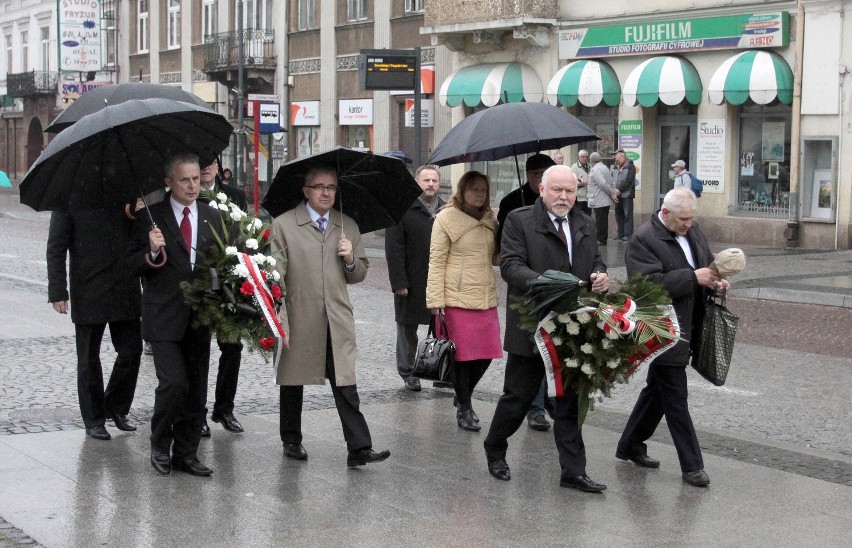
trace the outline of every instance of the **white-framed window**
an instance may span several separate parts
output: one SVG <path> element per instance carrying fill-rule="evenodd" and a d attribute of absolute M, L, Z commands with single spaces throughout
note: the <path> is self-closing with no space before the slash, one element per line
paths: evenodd
<path fill-rule="evenodd" d="M 175 49 L 180 47 L 180 0 L 168 0 L 167 41 L 168 49 Z"/>
<path fill-rule="evenodd" d="M 367 19 L 367 0 L 347 0 L 348 8 L 348 21 L 359 21 Z"/>
<path fill-rule="evenodd" d="M 50 44 L 50 31 L 49 27 L 41 27 L 40 32 L 40 70 L 45 71 L 49 71 L 50 69 L 51 49 Z"/>
<path fill-rule="evenodd" d="M 298 0 L 298 30 L 306 30 L 316 28 L 316 0 Z"/>
<path fill-rule="evenodd" d="M 27 72 L 29 69 L 29 65 L 28 60 L 29 56 L 29 52 L 28 31 L 21 31 L 20 36 L 21 45 L 20 54 L 20 60 L 21 68 L 20 72 Z"/>
<path fill-rule="evenodd" d="M 137 38 L 137 53 L 147 53 L 149 49 L 148 40 L 149 23 L 148 0 L 137 0 L 137 26 L 136 30 Z"/>
<path fill-rule="evenodd" d="M 425 9 L 425 0 L 405 0 L 405 13 L 422 13 Z"/>
<path fill-rule="evenodd" d="M 116 62 L 116 21 L 115 0 L 104 0 L 102 3 L 102 14 L 104 37 L 104 47 L 102 52 L 103 66 L 110 68 L 115 68 Z"/>
<path fill-rule="evenodd" d="M 202 36 L 202 43 L 206 37 L 218 32 L 217 9 L 215 0 L 203 0 L 202 5 L 202 23 L 201 28 Z"/>
<path fill-rule="evenodd" d="M 6 34 L 4 39 L 6 54 L 5 58 L 6 62 L 6 73 L 13 73 L 13 49 L 12 34 Z"/>

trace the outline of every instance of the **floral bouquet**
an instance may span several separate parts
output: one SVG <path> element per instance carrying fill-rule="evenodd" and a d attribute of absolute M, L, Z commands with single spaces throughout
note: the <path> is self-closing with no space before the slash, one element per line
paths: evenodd
<path fill-rule="evenodd" d="M 280 275 L 275 269 L 276 259 L 259 251 L 267 247 L 271 229 L 259 219 L 243 211 L 229 200 L 223 192 L 212 197 L 209 205 L 222 211 L 222 230 L 213 230 L 217 245 L 203 255 L 203 261 L 209 268 L 207 275 L 181 285 L 185 299 L 195 314 L 195 324 L 210 328 L 221 341 L 234 343 L 246 339 L 251 350 L 271 351 L 276 344 L 276 340 L 286 336 L 277 316 L 277 309 L 282 297 L 282 290 L 279 284 Z"/>
<path fill-rule="evenodd" d="M 564 396 L 568 387 L 577 395 L 579 407 L 578 421 L 581 426 L 588 412 L 590 399 L 610 397 L 614 383 L 626 383 L 635 371 L 681 340 L 678 322 L 667 293 L 661 286 L 641 277 L 631 278 L 619 291 L 601 295 L 581 292 L 582 282 L 572 275 L 548 270 L 541 278 L 532 281 L 526 296 L 513 305 L 522 315 L 521 327 L 531 332 L 545 365 L 549 396 L 556 397 Z"/>

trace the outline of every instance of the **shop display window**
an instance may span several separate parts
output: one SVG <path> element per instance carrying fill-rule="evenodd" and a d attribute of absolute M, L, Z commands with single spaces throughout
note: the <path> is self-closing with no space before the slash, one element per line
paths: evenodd
<path fill-rule="evenodd" d="M 775 218 L 786 218 L 789 211 L 790 173 L 791 113 L 789 106 L 783 105 L 771 106 L 743 105 L 740 112 L 739 151 L 736 170 L 737 190 L 733 212 L 742 215 Z"/>
<path fill-rule="evenodd" d="M 803 138 L 801 190 L 802 194 L 802 217 L 811 220 L 820 220 L 833 222 L 835 218 L 837 195 L 837 175 L 834 159 L 836 155 L 836 138 L 832 137 L 822 138 Z"/>

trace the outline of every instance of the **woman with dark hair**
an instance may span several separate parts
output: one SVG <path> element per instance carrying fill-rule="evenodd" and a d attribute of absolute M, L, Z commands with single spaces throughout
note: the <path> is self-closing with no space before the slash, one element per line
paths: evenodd
<path fill-rule="evenodd" d="M 231 184 L 232 178 L 233 178 L 233 174 L 230 168 L 225 168 L 222 172 L 222 177 L 221 175 L 222 183 L 227 185 Z"/>
<path fill-rule="evenodd" d="M 449 203 L 436 215 L 432 230 L 426 300 L 428 307 L 435 316 L 443 314 L 449 338 L 455 343 L 457 351 L 454 369 L 454 386 L 457 402 L 457 422 L 461 428 L 471 431 L 480 431 L 479 420 L 471 407 L 471 397 L 473 390 L 488 368 L 492 359 L 502 357 L 495 279 L 493 267 L 499 261 L 494 239 L 497 223 L 489 204 L 489 178 L 478 171 L 469 171 L 462 176 Z"/>

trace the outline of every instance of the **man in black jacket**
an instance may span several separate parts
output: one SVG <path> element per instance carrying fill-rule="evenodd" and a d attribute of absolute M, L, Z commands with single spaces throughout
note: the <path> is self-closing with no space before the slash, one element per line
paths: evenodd
<path fill-rule="evenodd" d="M 227 430 L 234 433 L 242 433 L 244 429 L 233 413 L 243 346 L 241 342 L 231 343 L 220 341 L 217 336 L 217 341 L 220 351 L 220 356 L 215 393 L 215 400 L 211 417 L 214 422 L 219 423 Z M 212 164 L 200 169 L 202 204 L 219 193 L 224 193 L 230 201 L 245 212 L 247 205 L 247 201 L 245 193 L 238 189 L 222 183 L 219 174 L 219 162 L 215 159 Z M 205 417 L 202 427 L 202 437 L 209 437 L 211 433 Z"/>
<path fill-rule="evenodd" d="M 430 243 L 433 220 L 437 212 L 445 203 L 438 195 L 440 184 L 440 176 L 437 165 L 423 165 L 416 170 L 416 179 L 423 192 L 411 206 L 396 226 L 386 229 L 385 236 L 385 251 L 391 288 L 394 293 L 395 320 L 397 325 L 396 358 L 398 372 L 409 390 L 418 391 L 422 388 L 419 379 L 410 376 L 418 343 L 417 332 L 418 326 L 428 324 L 433 316 L 426 307 L 425 295 L 428 272 Z"/>
<path fill-rule="evenodd" d="M 636 169 L 634 163 L 628 159 L 624 150 L 620 149 L 615 152 L 615 161 L 611 169 L 612 181 L 619 193 L 617 202 L 614 204 L 617 227 L 617 240 L 629 241 L 633 233 L 633 205 L 635 192 L 634 187 L 636 183 Z"/>
<path fill-rule="evenodd" d="M 47 245 L 48 299 L 57 313 L 68 314 L 69 294 L 66 284 L 66 258 L 70 253 L 70 284 L 71 318 L 74 323 L 77 353 L 77 383 L 80 408 L 87 435 L 95 439 L 108 440 L 112 437 L 105 428 L 105 419 L 109 417 L 120 430 L 133 431 L 137 429 L 127 418 L 134 397 L 142 351 L 140 324 L 140 289 L 139 278 L 130 274 L 124 260 L 133 225 L 120 208 L 81 211 L 70 213 L 52 212 Z M 107 324 L 117 356 L 105 391 L 100 356 L 101 342 Z"/>
<path fill-rule="evenodd" d="M 531 333 L 520 329 L 519 313 L 511 307 L 513 297 L 523 295 L 527 288 L 527 282 L 537 278 L 550 269 L 568 272 L 589 283 L 594 292 L 606 292 L 609 287 L 609 280 L 596 243 L 596 229 L 590 218 L 575 208 L 577 178 L 568 166 L 553 166 L 544 173 L 540 187 L 540 196 L 533 205 L 515 210 L 506 217 L 501 248 L 501 274 L 510 289 L 507 304 L 504 349 L 508 354 L 505 371 L 504 393 L 499 401 L 484 445 L 490 474 L 500 480 L 510 480 L 510 471 L 505 459 L 509 438 L 523 422 L 525 413 L 540 387 L 545 375 L 544 362 L 534 347 Z M 556 399 L 554 413 L 554 434 L 562 470 L 560 485 L 588 492 L 600 492 L 607 487 L 590 479 L 585 472 L 586 461 L 581 429 L 578 425 L 578 398 L 572 393 Z"/>
<path fill-rule="evenodd" d="M 625 261 L 628 276 L 643 275 L 664 287 L 670 295 L 684 339 L 652 361 L 648 370 L 647 383 L 641 392 L 618 444 L 616 457 L 649 468 L 658 468 L 660 462 L 647 456 L 646 442 L 653 434 L 664 415 L 678 455 L 684 481 L 694 486 L 707 486 L 710 481 L 704 469 L 700 447 L 688 409 L 686 367 L 689 361 L 691 347 L 695 349 L 700 341 L 700 328 L 704 312 L 704 299 L 713 290 L 724 294 L 730 287 L 730 283 L 709 267 L 714 258 L 705 236 L 693 219 L 696 213 L 697 199 L 690 189 L 676 188 L 666 193 L 661 210 L 640 227 L 627 245 Z"/>

